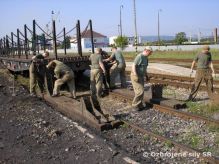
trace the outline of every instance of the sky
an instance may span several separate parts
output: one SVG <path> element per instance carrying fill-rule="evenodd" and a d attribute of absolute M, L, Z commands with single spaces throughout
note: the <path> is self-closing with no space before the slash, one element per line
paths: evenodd
<path fill-rule="evenodd" d="M 55 11 L 55 15 L 57 30 L 57 34 L 65 26 L 67 31 L 75 27 L 76 21 L 79 19 L 81 23 L 81 30 L 84 29 L 90 18 L 93 23 L 93 30 L 107 36 L 114 36 L 119 34 L 118 30 L 118 26 L 120 22 L 120 6 L 123 5 L 121 10 L 122 16 L 122 30 L 124 35 L 129 36 L 134 36 L 134 19 L 133 0 L 0 0 L 1 21 L 0 30 L 0 38 L 10 34 L 11 32 L 15 33 L 18 27 L 22 32 L 24 24 L 25 24 L 32 29 L 32 20 L 35 19 L 38 24 L 45 29 L 47 23 L 51 24 L 51 11 Z M 181 32 L 186 32 L 187 35 L 193 35 L 199 32 L 208 35 L 212 33 L 214 28 L 219 28 L 219 0 L 136 0 L 136 7 L 137 29 L 138 35 L 145 36 L 157 35 L 158 31 L 158 10 L 160 17 L 160 35 L 168 35 L 175 36 L 176 33 Z M 74 35 L 74 31 L 70 34 Z"/>

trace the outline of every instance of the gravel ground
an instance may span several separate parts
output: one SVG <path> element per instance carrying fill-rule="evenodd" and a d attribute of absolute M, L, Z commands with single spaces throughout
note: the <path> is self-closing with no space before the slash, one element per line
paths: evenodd
<path fill-rule="evenodd" d="M 195 154 L 189 155 L 186 152 L 174 147 L 168 143 L 158 141 L 157 139 L 144 135 L 131 129 L 124 125 L 120 128 L 100 133 L 90 129 L 84 130 L 85 126 L 81 123 L 77 123 L 70 120 L 55 111 L 44 102 L 38 98 L 33 98 L 29 97 L 27 91 L 22 87 L 17 85 L 16 90 L 17 97 L 11 97 L 12 91 L 12 80 L 5 77 L 0 73 L 0 124 L 0 163 L 126 163 L 124 159 L 126 156 L 140 163 L 198 163 L 201 161 Z M 207 145 L 215 147 L 212 141 L 214 140 L 214 133 L 208 133 L 208 130 L 204 131 L 205 124 L 191 121 L 186 122 L 170 116 L 162 114 L 152 109 L 140 112 L 136 112 L 132 111 L 132 107 L 126 102 L 121 102 L 107 97 L 101 103 L 103 108 L 107 109 L 116 116 L 133 122 L 141 126 L 149 129 L 182 142 L 189 137 L 183 134 L 189 134 L 194 132 L 206 138 L 201 146 L 205 147 Z M 179 156 L 184 155 L 186 157 L 175 157 L 171 158 L 172 152 Z M 199 127 L 197 132 L 197 127 Z M 133 163 L 129 161 L 128 163 Z"/>
<path fill-rule="evenodd" d="M 104 140 L 88 130 L 86 131 L 75 122 L 64 117 L 38 98 L 32 98 L 23 87 L 16 85 L 16 92 L 18 96 L 12 97 L 12 92 L 10 88 L 12 81 L 7 79 L 1 72 L 0 75 L 0 130 L 0 163 L 53 163 L 51 164 L 58 163 L 126 163 L 123 158 L 127 156 L 126 154 L 121 151 L 114 148 Z"/>
<path fill-rule="evenodd" d="M 166 156 L 161 157 L 162 155 L 155 156 L 155 154 L 161 153 L 165 153 L 169 154 L 174 153 L 182 154 L 186 152 L 173 147 L 169 143 L 161 142 L 151 137 L 142 135 L 142 134 L 131 129 L 125 126 L 122 127 L 122 128 L 115 130 L 108 131 L 103 134 L 108 140 L 112 140 L 118 145 L 134 156 L 138 157 L 139 162 L 143 163 L 147 162 L 158 163 L 164 163 L 162 162 L 169 163 L 199 163 L 200 159 L 196 157 L 195 158 L 189 157 L 181 157 L 183 158 L 178 157 L 170 158 Z M 113 99 L 107 98 L 103 98 L 102 106 L 110 111 L 116 116 L 128 121 L 136 124 L 143 128 L 148 129 L 156 133 L 174 139 L 178 139 L 173 137 L 178 132 L 180 136 L 180 129 L 178 128 L 184 129 L 185 125 L 189 127 L 194 127 L 200 124 L 192 121 L 187 122 L 178 118 L 177 118 L 157 112 L 156 110 L 151 109 L 138 112 L 133 111 L 132 107 L 126 102 L 117 102 Z M 144 157 L 144 153 L 153 153 L 148 157 Z M 163 124 L 168 125 L 163 127 Z M 169 124 L 169 129 L 167 128 Z"/>
<path fill-rule="evenodd" d="M 159 112 L 157 110 L 151 109 L 146 110 L 139 112 L 133 112 L 131 105 L 126 102 L 120 101 L 115 102 L 115 99 L 104 98 L 104 103 L 102 104 L 104 108 L 108 109 L 113 114 L 138 125 L 143 128 L 148 129 L 156 133 L 161 135 L 172 139 L 178 142 L 189 146 L 193 148 L 198 149 L 203 152 L 209 152 L 215 156 L 219 156 L 219 146 L 218 142 L 219 140 L 218 135 L 219 137 L 218 131 L 215 131 L 210 128 L 205 123 L 200 121 L 186 120 Z M 177 93 L 174 96 L 174 98 L 179 99 L 183 100 L 187 98 L 188 92 L 184 89 L 175 89 L 171 87 L 167 87 L 165 92 L 169 92 L 173 90 Z M 160 144 L 156 145 L 156 144 L 148 146 L 147 144 L 140 145 L 142 151 L 138 154 L 140 158 L 146 146 L 151 148 L 156 147 L 154 150 L 158 150 L 155 152 L 166 152 L 171 150 L 162 151 L 163 145 L 165 148 L 165 144 Z M 127 132 L 121 129 L 119 130 L 123 132 L 115 132 L 115 139 L 118 143 L 122 145 L 126 137 L 120 140 L 117 138 L 124 136 L 129 136 L 129 129 Z M 205 99 L 207 95 L 205 92 L 199 92 L 198 98 L 202 99 L 199 103 L 204 103 L 208 102 Z M 138 151 L 138 146 L 131 145 L 130 148 L 127 145 L 129 144 L 124 144 L 127 150 L 132 149 L 131 153 Z M 136 142 L 140 143 L 143 139 L 144 141 L 144 136 L 139 137 L 140 135 L 136 138 L 134 137 L 133 141 L 128 141 L 129 143 Z M 167 162 L 169 160 L 164 158 L 161 159 L 157 158 L 153 158 L 154 161 L 158 162 L 159 160 Z M 176 157 L 175 162 L 183 160 Z M 173 93 L 171 97 L 169 94 L 169 98 L 173 98 Z M 152 150 L 146 150 L 150 152 Z M 193 160 L 198 160 L 197 158 Z M 109 136 L 109 134 L 106 135 Z M 137 141 L 136 140 L 141 140 Z"/>

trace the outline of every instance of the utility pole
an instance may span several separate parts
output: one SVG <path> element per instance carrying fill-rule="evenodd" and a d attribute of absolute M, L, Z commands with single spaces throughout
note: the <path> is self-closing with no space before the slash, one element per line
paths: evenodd
<path fill-rule="evenodd" d="M 120 35 L 121 34 L 120 29 L 120 24 L 118 24 L 118 35 Z"/>
<path fill-rule="evenodd" d="M 123 7 L 123 5 L 120 5 L 120 35 L 122 38 L 122 11 L 121 11 Z"/>
<path fill-rule="evenodd" d="M 136 56 L 137 54 L 137 47 L 138 43 L 137 34 L 137 29 L 136 16 L 136 7 L 135 0 L 133 0 L 133 4 L 134 18 L 134 22 L 135 36 L 135 44 L 136 48 L 135 46 L 136 52 Z"/>
<path fill-rule="evenodd" d="M 158 12 L 158 44 L 160 47 L 160 12 L 163 10 L 159 9 Z"/>
<path fill-rule="evenodd" d="M 214 41 L 216 45 L 217 43 L 217 28 L 215 28 L 214 31 Z"/>

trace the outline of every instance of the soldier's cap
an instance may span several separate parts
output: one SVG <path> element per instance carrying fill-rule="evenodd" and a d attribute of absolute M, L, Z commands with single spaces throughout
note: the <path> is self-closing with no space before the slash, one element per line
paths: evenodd
<path fill-rule="evenodd" d="M 204 45 L 206 46 L 203 46 L 203 50 L 208 51 L 210 50 L 210 47 L 208 45 Z"/>
<path fill-rule="evenodd" d="M 147 48 L 146 46 L 144 50 L 153 51 L 153 49 L 152 48 L 148 46 Z"/>

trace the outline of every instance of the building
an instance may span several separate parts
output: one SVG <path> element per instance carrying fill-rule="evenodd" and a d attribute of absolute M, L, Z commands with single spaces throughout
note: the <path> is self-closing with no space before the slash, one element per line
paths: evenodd
<path fill-rule="evenodd" d="M 100 47 L 98 48 L 108 47 L 109 45 L 109 38 L 108 40 L 107 36 L 101 34 L 94 31 L 93 32 L 93 37 L 94 43 L 94 47 L 96 48 Z M 91 32 L 90 30 L 86 30 L 81 33 L 81 41 L 82 49 L 91 48 L 92 48 L 91 39 Z M 74 37 L 70 39 L 71 47 L 71 49 L 77 49 L 77 41 L 76 37 Z"/>

